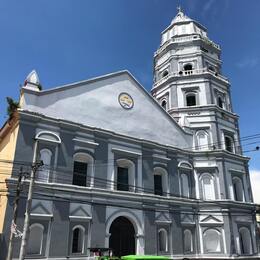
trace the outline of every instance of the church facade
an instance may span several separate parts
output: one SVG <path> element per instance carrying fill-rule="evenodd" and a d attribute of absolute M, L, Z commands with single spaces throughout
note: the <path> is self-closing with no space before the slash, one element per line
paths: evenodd
<path fill-rule="evenodd" d="M 173 21 L 163 32 L 160 46 L 154 55 L 154 82 L 150 95 L 127 70 L 47 90 L 39 89 L 39 80 L 35 71 L 30 74 L 21 90 L 20 107 L 13 116 L 2 128 L 0 134 L 0 146 L 1 158 L 14 162 L 13 167 L 7 167 L 3 159 L 0 163 L 2 191 L 6 187 L 6 193 L 1 193 L 0 231 L 1 235 L 1 259 L 5 259 L 12 218 L 14 197 L 19 167 L 42 160 L 44 164 L 36 173 L 30 220 L 30 234 L 27 247 L 27 257 L 31 259 L 86 259 L 90 254 L 90 248 L 111 248 L 115 256 L 130 254 L 145 254 L 166 255 L 173 259 L 199 259 L 232 259 L 238 256 L 242 259 L 255 259 L 259 256 L 257 225 L 248 169 L 248 157 L 243 156 L 240 141 L 238 119 L 232 108 L 229 80 L 221 73 L 220 47 L 209 39 L 206 28 L 179 11 Z M 29 179 L 24 181 L 18 209 L 17 228 L 22 231 Z M 15 238 L 13 255 L 16 260 L 19 255 L 20 239 Z"/>

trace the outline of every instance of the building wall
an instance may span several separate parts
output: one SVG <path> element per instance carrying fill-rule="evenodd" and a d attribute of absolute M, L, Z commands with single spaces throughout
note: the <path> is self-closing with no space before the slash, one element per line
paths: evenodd
<path fill-rule="evenodd" d="M 216 153 L 210 157 L 203 152 L 191 152 L 176 150 L 169 151 L 169 147 L 157 146 L 151 143 L 141 144 L 133 139 L 126 140 L 119 136 L 112 135 L 108 132 L 97 132 L 82 128 L 75 124 L 69 126 L 55 120 L 50 123 L 49 119 L 42 118 L 36 122 L 27 116 L 25 121 L 24 117 L 20 124 L 15 157 L 16 161 L 33 160 L 34 136 L 45 131 L 54 133 L 62 139 L 60 144 L 47 141 L 39 141 L 38 146 L 39 150 L 48 148 L 52 153 L 51 165 L 49 175 L 49 182 L 36 182 L 34 193 L 34 200 L 32 210 L 31 223 L 38 223 L 44 226 L 44 235 L 42 255 L 63 259 L 71 254 L 71 239 L 73 226 L 79 225 L 85 228 L 86 235 L 84 256 L 88 254 L 87 247 L 109 247 L 109 228 L 114 219 L 119 216 L 125 216 L 133 223 L 136 235 L 137 254 L 165 254 L 173 256 L 184 254 L 183 242 L 183 232 L 188 229 L 193 233 L 193 252 L 189 257 L 193 255 L 229 256 L 238 251 L 237 239 L 240 222 L 235 216 L 243 207 L 245 216 L 244 223 L 253 230 L 254 226 L 252 222 L 251 212 L 254 207 L 242 202 L 225 202 L 229 197 L 231 174 L 247 175 L 246 163 L 242 157 L 238 160 L 236 155 Z M 79 152 L 89 153 L 95 159 L 94 170 L 94 182 L 92 186 L 84 187 L 72 185 L 73 167 L 73 155 Z M 122 158 L 130 160 L 135 164 L 135 173 L 136 187 L 135 192 L 117 191 L 110 181 L 103 182 L 116 174 L 116 162 Z M 169 196 L 153 195 L 153 169 L 159 166 L 168 172 Z M 219 252 L 214 254 L 205 252 L 204 235 L 208 228 L 214 228 L 221 236 Z M 215 195 L 219 202 L 203 201 L 203 189 L 200 177 L 205 174 L 213 175 Z M 181 191 L 180 175 L 182 162 L 192 166 L 190 182 L 190 198 L 183 198 Z M 166 230 L 168 241 L 168 252 L 160 252 L 158 248 L 158 232 L 162 229 Z M 9 197 L 5 220 L 4 237 L 8 238 L 12 209 L 12 197 Z M 22 229 L 26 201 L 22 199 L 19 206 L 18 229 Z M 19 245 L 18 238 L 14 248 L 18 257 Z M 247 201 L 250 202 L 250 196 L 246 194 Z M 8 244 L 5 239 L 4 249 Z M 235 240 L 231 248 L 231 240 Z"/>
<path fill-rule="evenodd" d="M 0 199 L 0 233 L 2 233 L 3 229 L 4 220 L 7 203 L 7 198 L 5 179 L 9 177 L 12 173 L 14 167 L 17 168 L 12 162 L 14 161 L 16 142 L 19 129 L 19 125 L 17 123 L 17 118 L 13 118 L 13 119 L 7 122 L 3 128 L 2 134 L 0 138 L 0 188 L 1 192 Z"/>

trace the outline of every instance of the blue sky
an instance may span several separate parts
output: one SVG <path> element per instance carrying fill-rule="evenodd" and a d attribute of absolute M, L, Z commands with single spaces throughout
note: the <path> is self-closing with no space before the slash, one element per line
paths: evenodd
<path fill-rule="evenodd" d="M 240 115 L 241 137 L 260 133 L 259 107 L 260 91 L 260 28 L 260 0 L 247 1 L 237 0 L 188 0 L 184 1 L 164 0 L 91 0 L 25 0 L 21 1 L 4 0 L 0 1 L 0 29 L 1 33 L 0 48 L 0 84 L 1 88 L 0 103 L 0 126 L 6 119 L 6 95 L 18 99 L 20 85 L 31 70 L 36 68 L 44 89 L 85 79 L 120 70 L 127 69 L 134 75 L 147 90 L 151 89 L 152 80 L 153 53 L 158 48 L 160 41 L 160 34 L 170 23 L 176 12 L 176 6 L 180 4 L 187 15 L 196 20 L 208 28 L 209 37 L 222 46 L 223 74 L 231 80 L 234 111 Z M 250 165 L 251 169 L 260 170 L 260 152 L 245 153 L 252 158 Z M 244 146 L 245 150 L 253 149 L 255 145 Z"/>

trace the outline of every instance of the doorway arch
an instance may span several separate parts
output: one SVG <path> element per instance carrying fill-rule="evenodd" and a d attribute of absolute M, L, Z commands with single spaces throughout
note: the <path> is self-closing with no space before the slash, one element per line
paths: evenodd
<path fill-rule="evenodd" d="M 125 255 L 135 254 L 136 250 L 136 245 L 135 241 L 136 236 L 135 229 L 133 225 L 126 217 L 120 216 L 119 215 L 112 223 L 109 230 L 110 235 L 109 240 L 109 248 L 111 248 L 114 256 L 120 256 L 118 257 Z"/>

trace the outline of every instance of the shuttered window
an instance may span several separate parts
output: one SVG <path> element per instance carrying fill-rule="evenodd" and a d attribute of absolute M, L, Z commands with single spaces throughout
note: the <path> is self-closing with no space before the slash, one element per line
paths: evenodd
<path fill-rule="evenodd" d="M 154 175 L 154 194 L 157 195 L 163 195 L 162 179 L 162 176 L 160 175 Z"/>
<path fill-rule="evenodd" d="M 88 164 L 83 162 L 74 161 L 73 181 L 73 185 L 82 186 L 86 186 L 87 174 L 87 168 Z"/>
<path fill-rule="evenodd" d="M 128 173 L 128 168 L 118 167 L 117 182 L 117 190 L 128 191 L 129 191 Z"/>

